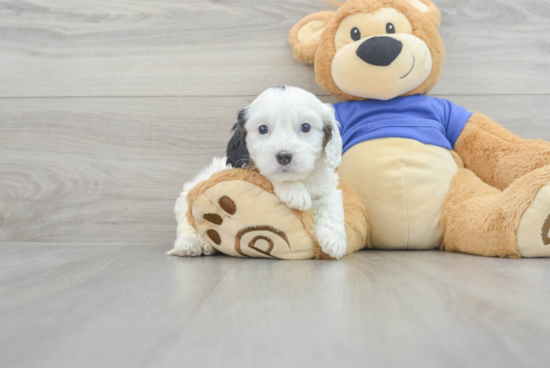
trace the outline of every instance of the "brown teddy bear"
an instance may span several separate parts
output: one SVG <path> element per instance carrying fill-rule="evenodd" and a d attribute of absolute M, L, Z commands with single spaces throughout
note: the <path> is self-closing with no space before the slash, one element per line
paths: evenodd
<path fill-rule="evenodd" d="M 439 79 L 444 59 L 444 46 L 439 34 L 440 12 L 430 0 L 348 0 L 345 4 L 334 3 L 339 9 L 311 14 L 297 23 L 290 32 L 290 41 L 296 59 L 314 65 L 317 81 L 324 89 L 343 102 L 335 104 L 336 116 L 341 125 L 344 153 L 339 173 L 345 184 L 346 229 L 348 233 L 348 254 L 364 247 L 384 249 L 442 249 L 481 255 L 519 258 L 550 256 L 550 143 L 538 140 L 523 140 L 482 114 L 472 114 L 449 101 L 426 96 Z M 209 235 L 214 247 L 228 254 L 239 256 L 288 258 L 324 258 L 312 233 L 312 214 L 289 209 L 274 196 L 271 184 L 254 172 L 245 170 L 230 170 L 217 174 L 190 192 L 188 219 L 201 233 Z M 215 225 L 204 218 L 207 211 L 220 212 L 223 222 Z M 239 208 L 233 214 L 221 209 L 220 198 L 230 198 L 233 208 Z M 243 237 L 243 229 L 256 229 L 262 234 Z"/>

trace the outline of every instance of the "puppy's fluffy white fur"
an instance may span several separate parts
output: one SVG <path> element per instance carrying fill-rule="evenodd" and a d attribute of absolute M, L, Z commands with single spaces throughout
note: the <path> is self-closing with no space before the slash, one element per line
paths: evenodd
<path fill-rule="evenodd" d="M 346 252 L 346 238 L 342 192 L 337 188 L 339 179 L 335 169 L 341 164 L 342 148 L 342 141 L 332 105 L 323 103 L 311 93 L 295 87 L 286 86 L 267 89 L 246 108 L 239 113 L 239 120 L 233 128 L 234 133 L 228 145 L 226 158 L 215 158 L 212 164 L 208 167 L 192 181 L 186 183 L 175 207 L 176 219 L 178 223 L 177 238 L 173 250 L 167 254 L 183 256 L 209 255 L 215 252 L 208 240 L 202 238 L 187 222 L 185 214 L 187 210 L 187 194 L 196 184 L 207 179 L 214 173 L 233 167 L 247 167 L 255 168 L 271 182 L 278 197 L 290 207 L 302 210 L 314 209 L 316 236 L 323 251 L 334 258 L 341 258 Z M 284 154 L 285 160 L 281 160 L 280 154 Z"/>
<path fill-rule="evenodd" d="M 209 242 L 205 239 L 188 223 L 186 215 L 188 208 L 187 196 L 190 190 L 194 188 L 199 183 L 208 180 L 213 174 L 233 167 L 227 163 L 227 157 L 220 158 L 215 156 L 212 163 L 204 169 L 192 180 L 185 183 L 179 197 L 176 202 L 174 210 L 177 223 L 177 236 L 174 244 L 174 248 L 167 253 L 168 255 L 181 256 L 190 256 L 211 255 L 216 252 Z"/>

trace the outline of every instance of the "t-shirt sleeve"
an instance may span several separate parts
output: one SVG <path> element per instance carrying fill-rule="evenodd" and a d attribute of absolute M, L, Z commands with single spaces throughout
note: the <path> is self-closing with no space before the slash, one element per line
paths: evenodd
<path fill-rule="evenodd" d="M 440 115 L 441 122 L 445 128 L 446 136 L 453 148 L 455 143 L 464 127 L 472 115 L 472 113 L 468 111 L 463 107 L 456 105 L 450 101 L 442 99 L 437 99 L 440 106 L 439 116 Z"/>

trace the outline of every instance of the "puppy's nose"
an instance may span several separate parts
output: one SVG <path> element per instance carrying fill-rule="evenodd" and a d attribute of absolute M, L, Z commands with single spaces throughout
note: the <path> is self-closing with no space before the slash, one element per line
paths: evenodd
<path fill-rule="evenodd" d="M 292 160 L 292 154 L 286 151 L 280 151 L 276 156 L 278 163 L 282 165 L 286 165 L 290 163 Z"/>
<path fill-rule="evenodd" d="M 383 36 L 378 37 L 372 37 L 363 42 L 358 48 L 356 52 L 357 56 L 364 61 L 369 64 L 377 66 L 388 66 L 398 57 L 402 50 L 403 44 L 399 41 L 391 37 Z"/>

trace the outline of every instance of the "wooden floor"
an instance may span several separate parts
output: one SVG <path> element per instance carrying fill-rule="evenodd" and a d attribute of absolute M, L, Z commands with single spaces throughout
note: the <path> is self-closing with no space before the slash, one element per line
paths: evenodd
<path fill-rule="evenodd" d="M 221 256 L 189 260 L 164 256 L 174 239 L 173 204 L 183 184 L 216 155 L 222 155 L 237 112 L 268 86 L 289 84 L 308 89 L 328 102 L 335 101 L 316 85 L 312 68 L 295 61 L 286 40 L 290 28 L 308 13 L 332 8 L 319 0 L 129 0 L 125 2 L 92 0 L 0 0 L 0 367 L 347 367 L 547 367 L 550 355 L 550 260 L 502 260 L 436 252 L 361 252 L 338 262 L 308 261 L 284 262 L 234 259 Z M 432 93 L 489 116 L 522 137 L 550 140 L 550 4 L 548 0 L 434 0 L 444 14 L 440 31 L 448 53 L 440 81 Z"/>
<path fill-rule="evenodd" d="M 222 256 L 182 259 L 163 256 L 168 244 L 34 243 L 5 243 L 0 246 L 0 329 L 0 357 L 3 367 L 382 367 L 547 367 L 550 359 L 550 295 L 549 290 L 550 268 L 546 259 L 504 260 L 432 251 L 419 252 L 363 251 L 338 261 L 282 261 L 239 259 Z"/>

